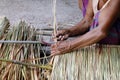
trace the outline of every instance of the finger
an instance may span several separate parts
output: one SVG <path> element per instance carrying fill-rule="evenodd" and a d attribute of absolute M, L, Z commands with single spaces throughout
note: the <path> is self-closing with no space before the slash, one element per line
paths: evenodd
<path fill-rule="evenodd" d="M 55 56 L 55 54 L 51 53 L 50 56 Z"/>
<path fill-rule="evenodd" d="M 68 37 L 68 35 L 65 35 L 64 37 L 63 35 L 61 39 L 62 41 L 67 39 Z"/>
<path fill-rule="evenodd" d="M 57 39 L 55 40 L 60 41 L 62 37 L 62 35 L 58 35 L 60 36 L 55 37 L 57 36 L 52 36 L 52 40 L 53 40 Z"/>
<path fill-rule="evenodd" d="M 51 50 L 51 54 L 59 54 L 61 52 L 57 49 L 55 48 Z"/>
<path fill-rule="evenodd" d="M 62 36 L 59 36 L 57 39 L 57 41 L 61 41 Z"/>
<path fill-rule="evenodd" d="M 59 37 L 61 34 L 61 36 L 65 33 L 61 30 L 57 31 L 56 37 Z"/>
<path fill-rule="evenodd" d="M 59 55 L 62 53 L 59 51 L 52 51 L 50 56 L 54 56 Z"/>
<path fill-rule="evenodd" d="M 55 55 L 55 54 L 51 54 L 50 57 L 56 56 Z"/>
<path fill-rule="evenodd" d="M 61 39 L 62 42 L 64 40 L 64 36 L 62 36 Z"/>
<path fill-rule="evenodd" d="M 68 39 L 68 35 L 65 35 L 64 38 L 64 40 Z"/>
<path fill-rule="evenodd" d="M 55 37 L 59 37 L 60 36 L 60 32 L 58 30 L 55 36 Z"/>

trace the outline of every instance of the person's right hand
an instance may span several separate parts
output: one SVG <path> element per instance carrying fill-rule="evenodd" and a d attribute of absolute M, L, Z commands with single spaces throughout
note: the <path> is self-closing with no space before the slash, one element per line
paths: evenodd
<path fill-rule="evenodd" d="M 52 36 L 55 36 L 52 38 L 57 39 L 57 41 L 62 41 L 68 39 L 68 38 L 70 35 L 70 30 L 66 29 L 62 30 L 57 31 L 57 34 Z"/>

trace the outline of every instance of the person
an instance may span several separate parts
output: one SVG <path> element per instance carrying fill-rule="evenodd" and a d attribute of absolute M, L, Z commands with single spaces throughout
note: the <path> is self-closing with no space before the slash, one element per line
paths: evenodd
<path fill-rule="evenodd" d="M 82 9 L 83 14 L 83 18 L 79 23 L 72 27 L 73 28 L 61 30 L 57 32 L 56 36 L 53 37 L 59 41 L 56 43 L 51 45 L 51 56 L 53 56 L 67 53 L 82 47 L 88 46 L 95 43 L 101 44 L 118 45 L 120 44 L 120 10 L 120 0 L 77 0 L 79 1 L 79 5 L 80 9 Z M 73 36 L 78 36 L 77 38 L 73 39 L 74 40 L 69 40 L 68 37 L 72 37 Z M 79 36 L 77 35 L 81 35 Z"/>

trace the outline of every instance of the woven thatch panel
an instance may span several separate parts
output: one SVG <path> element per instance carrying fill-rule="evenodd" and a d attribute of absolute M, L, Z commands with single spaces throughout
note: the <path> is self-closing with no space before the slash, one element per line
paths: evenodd
<path fill-rule="evenodd" d="M 82 49 L 76 50 L 78 51 L 71 52 L 71 54 L 67 54 L 58 56 L 55 57 L 54 62 L 53 69 L 51 77 L 51 80 L 120 80 L 120 46 L 112 46 L 106 45 L 102 46 L 94 45 L 95 46 L 90 46 Z"/>

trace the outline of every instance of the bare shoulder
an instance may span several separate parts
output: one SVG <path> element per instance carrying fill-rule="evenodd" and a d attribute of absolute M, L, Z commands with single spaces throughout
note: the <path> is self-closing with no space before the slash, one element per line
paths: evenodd
<path fill-rule="evenodd" d="M 107 13 L 105 12 L 112 13 L 117 13 L 119 16 L 120 12 L 120 0 L 106 0 L 106 3 L 102 4 L 103 3 L 99 4 L 103 6 L 100 8 L 102 13 Z"/>
<path fill-rule="evenodd" d="M 110 0 L 110 3 L 107 5 L 111 6 L 111 8 L 114 6 L 116 6 L 120 8 L 120 0 Z"/>
<path fill-rule="evenodd" d="M 108 15 L 112 15 L 110 16 L 114 15 L 118 15 L 119 17 L 120 13 L 120 0 L 110 0 L 106 7 L 100 12 L 104 14 L 105 13 Z"/>
<path fill-rule="evenodd" d="M 120 8 L 120 0 L 110 0 L 110 1 L 107 6 L 103 9 L 101 11 L 99 17 L 99 23 L 101 27 L 100 27 L 104 32 L 108 32 L 110 28 L 112 23 L 115 21 L 119 14 Z"/>

